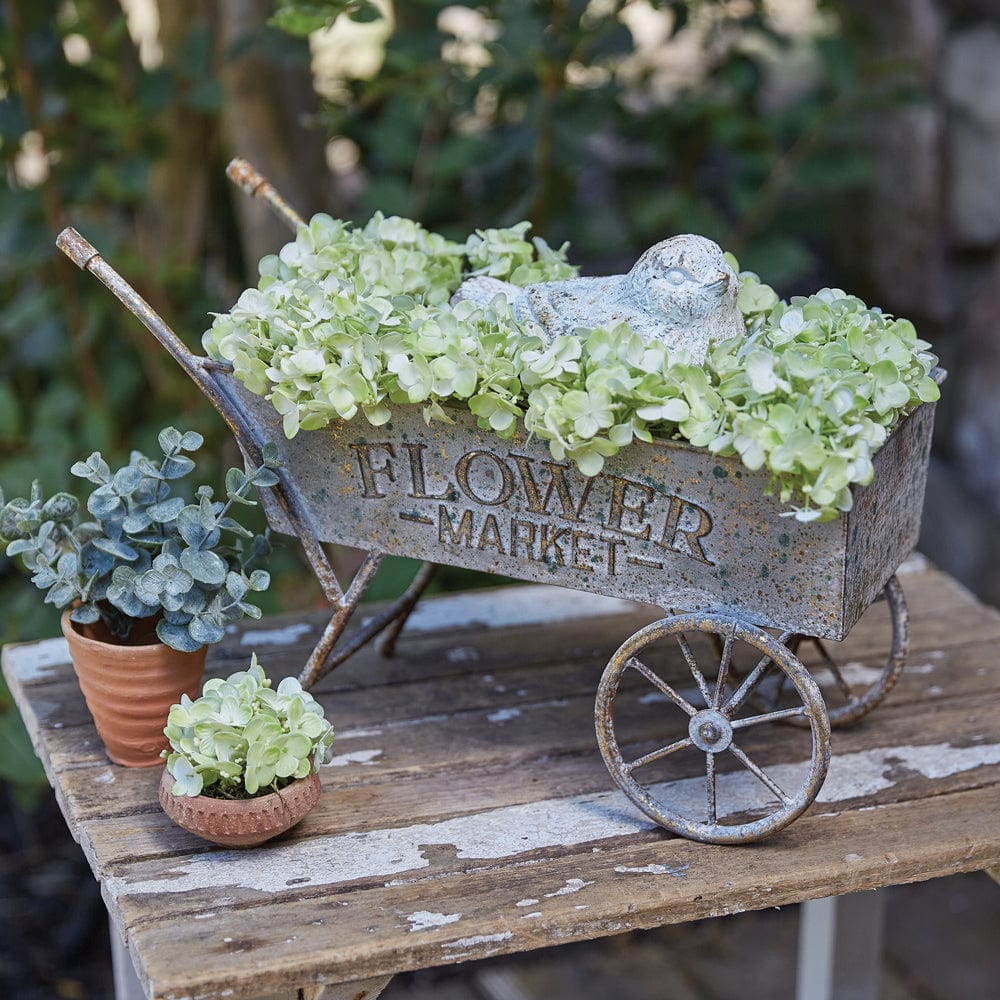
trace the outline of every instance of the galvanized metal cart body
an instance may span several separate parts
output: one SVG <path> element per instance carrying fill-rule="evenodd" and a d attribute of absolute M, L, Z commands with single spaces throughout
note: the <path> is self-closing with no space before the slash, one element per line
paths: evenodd
<path fill-rule="evenodd" d="M 470 412 L 454 409 L 451 423 L 426 424 L 419 407 L 399 408 L 381 428 L 357 419 L 285 439 L 279 416 L 267 400 L 247 392 L 226 366 L 194 355 L 124 280 L 72 229 L 58 238 L 65 253 L 104 282 L 162 343 L 222 414 L 248 460 L 258 462 L 265 442 L 275 442 L 281 455 L 280 483 L 262 498 L 272 528 L 299 538 L 335 613 L 300 677 L 306 687 L 377 635 L 387 655 L 438 562 L 639 601 L 674 611 L 627 639 L 609 662 L 598 687 L 595 716 L 598 744 L 613 779 L 646 814 L 674 833 L 714 843 L 746 843 L 781 829 L 804 811 L 820 790 L 830 760 L 830 726 L 855 721 L 884 699 L 904 665 L 908 638 L 905 600 L 893 573 L 917 541 L 933 424 L 934 404 L 924 404 L 903 420 L 874 458 L 874 481 L 854 491 L 854 509 L 831 523 L 804 523 L 787 516 L 767 489 L 769 475 L 676 441 L 637 442 L 611 458 L 597 477 L 585 477 L 570 463 L 554 461 L 545 445 L 521 433 L 506 441 L 479 427 Z M 878 597 L 885 596 L 892 644 L 876 677 L 852 684 L 823 641 L 841 640 Z M 679 717 L 669 740 L 637 753 L 616 730 L 615 709 L 637 683 Z M 345 636 L 344 629 L 386 553 L 427 560 L 406 594 Z M 801 731 L 809 746 L 801 769 L 780 779 L 746 749 L 752 735 L 772 725 Z M 666 766 L 683 753 L 704 759 L 703 792 L 673 796 L 670 783 L 641 782 L 635 772 Z M 717 807 L 723 757 L 754 775 L 761 788 L 735 820 Z M 355 546 L 369 553 L 348 588 L 341 588 L 323 548 L 324 541 Z M 828 710 L 819 686 L 796 654 L 811 641 L 839 705 Z M 655 664 L 665 643 L 680 653 L 689 676 L 686 685 L 667 678 Z M 257 174 L 248 186 L 296 218 Z"/>

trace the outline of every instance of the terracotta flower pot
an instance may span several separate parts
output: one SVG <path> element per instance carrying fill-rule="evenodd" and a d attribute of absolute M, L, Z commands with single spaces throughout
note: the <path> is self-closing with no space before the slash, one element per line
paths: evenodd
<path fill-rule="evenodd" d="M 168 746 L 163 731 L 170 707 L 185 693 L 193 698 L 198 694 L 205 665 L 206 646 L 192 653 L 180 652 L 147 635 L 145 644 L 121 645 L 101 639 L 108 634 L 98 626 L 84 626 L 71 622 L 68 609 L 62 616 L 61 623 L 82 692 L 109 757 L 114 762 L 125 766 L 142 767 L 163 764 L 159 753 Z"/>
<path fill-rule="evenodd" d="M 256 846 L 286 831 L 300 821 L 318 801 L 322 789 L 318 775 L 314 772 L 278 791 L 264 796 L 243 800 L 218 799 L 203 795 L 192 797 L 186 795 L 174 796 L 171 792 L 175 780 L 165 768 L 159 787 L 159 800 L 163 809 L 175 824 L 202 838 L 226 847 L 249 847 Z"/>

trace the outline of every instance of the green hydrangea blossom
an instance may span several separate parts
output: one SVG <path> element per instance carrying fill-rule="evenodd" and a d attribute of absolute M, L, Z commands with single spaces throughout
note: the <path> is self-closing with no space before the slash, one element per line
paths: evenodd
<path fill-rule="evenodd" d="M 326 762 L 334 736 L 333 727 L 325 720 L 322 708 L 295 678 L 283 678 L 275 691 L 253 654 L 248 670 L 206 681 L 201 696 L 194 701 L 182 694 L 181 702 L 172 706 L 164 732 L 171 746 L 163 754 L 174 783 L 171 794 L 238 799 L 273 793 Z"/>
<path fill-rule="evenodd" d="M 451 307 L 448 299 L 467 275 L 486 275 L 520 285 L 575 276 L 564 246 L 555 251 L 539 239 L 527 241 L 528 224 L 479 231 L 460 245 L 427 231 L 414 221 L 377 215 L 362 228 L 320 214 L 299 228 L 296 240 L 261 262 L 258 288 L 246 290 L 229 313 L 218 315 L 202 340 L 211 357 L 230 362 L 237 377 L 254 393 L 267 396 L 281 415 L 286 436 L 361 414 L 374 425 L 387 422 L 395 405 L 421 404 L 427 419 L 449 420 L 448 406 L 466 405 L 483 427 L 510 438 L 521 425 L 547 443 L 555 460 L 571 459 L 586 476 L 599 474 L 606 459 L 636 439 L 677 438 L 720 455 L 738 455 L 749 469 L 768 468 L 781 503 L 799 520 L 832 519 L 851 507 L 851 485 L 870 482 L 873 456 L 899 418 L 919 403 L 938 399 L 938 387 L 929 373 L 937 360 L 908 321 L 894 318 L 835 288 L 785 302 L 753 273 L 742 273 L 738 299 L 747 334 L 712 346 L 704 368 L 692 365 L 688 355 L 642 339 L 627 327 L 596 329 L 547 343 L 536 326 L 518 322 L 501 295 L 483 308 L 466 301 Z"/>

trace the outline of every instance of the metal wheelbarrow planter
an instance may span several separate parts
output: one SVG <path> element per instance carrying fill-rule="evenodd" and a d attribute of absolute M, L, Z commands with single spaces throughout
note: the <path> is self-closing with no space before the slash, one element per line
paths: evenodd
<path fill-rule="evenodd" d="M 782 516 L 779 502 L 765 494 L 769 473 L 748 471 L 741 462 L 675 441 L 636 442 L 608 460 L 601 474 L 588 479 L 570 464 L 553 461 L 546 445 L 521 433 L 507 441 L 479 428 L 472 413 L 456 409 L 453 424 L 426 425 L 418 407 L 398 407 L 389 423 L 376 428 L 356 419 L 285 439 L 280 417 L 268 401 L 248 392 L 225 365 L 194 355 L 124 280 L 72 229 L 59 235 L 60 249 L 107 285 L 167 349 L 223 416 L 248 460 L 258 463 L 264 442 L 275 442 L 281 455 L 280 483 L 261 498 L 271 528 L 298 537 L 335 612 L 299 678 L 306 687 L 378 635 L 387 655 L 438 562 L 632 600 L 674 611 L 630 636 L 613 655 L 599 683 L 594 714 L 599 748 L 613 779 L 642 811 L 673 833 L 705 842 L 734 844 L 754 841 L 783 828 L 803 812 L 817 796 L 829 768 L 831 727 L 854 722 L 881 702 L 903 670 L 908 644 L 907 607 L 894 571 L 917 543 L 935 406 L 925 402 L 902 421 L 874 457 L 874 478 L 866 488 L 855 487 L 853 510 L 827 523 L 804 523 Z M 882 667 L 853 685 L 823 642 L 843 640 L 870 605 L 884 598 L 892 644 Z M 405 594 L 337 644 L 385 554 L 427 559 Z M 323 548 L 326 541 L 366 549 L 365 559 L 346 591 L 339 585 Z M 292 223 L 299 220 L 268 183 L 240 162 L 229 171 L 251 193 L 265 197 Z M 776 732 L 803 741 L 802 766 L 768 765 L 767 739 Z M 832 700 L 830 705 L 797 653 L 814 644 Z M 637 706 L 657 701 L 668 736 L 649 732 Z M 681 683 L 665 675 L 666 648 L 687 672 Z M 721 796 L 743 800 L 722 807 Z"/>

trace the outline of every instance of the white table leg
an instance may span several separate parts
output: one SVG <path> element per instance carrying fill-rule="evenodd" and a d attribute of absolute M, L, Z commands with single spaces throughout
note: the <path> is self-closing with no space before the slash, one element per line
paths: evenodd
<path fill-rule="evenodd" d="M 878 891 L 868 891 L 837 897 L 829 897 L 808 901 L 801 904 L 796 995 L 797 1000 L 879 1000 L 885 904 L 885 893 Z"/>
<path fill-rule="evenodd" d="M 109 921 L 110 929 L 114 990 L 115 1000 L 146 1000 L 146 995 L 138 979 L 129 953 L 126 946 L 113 922 Z"/>

